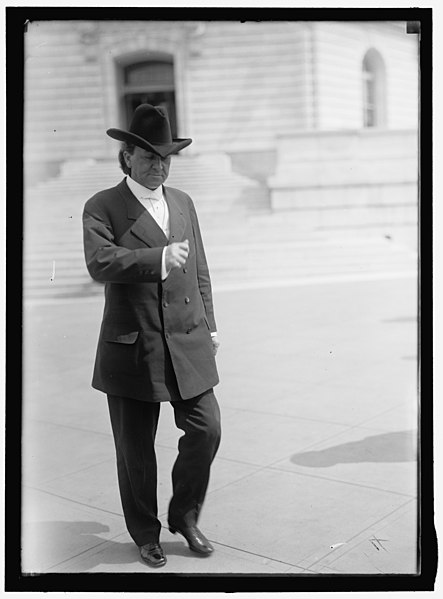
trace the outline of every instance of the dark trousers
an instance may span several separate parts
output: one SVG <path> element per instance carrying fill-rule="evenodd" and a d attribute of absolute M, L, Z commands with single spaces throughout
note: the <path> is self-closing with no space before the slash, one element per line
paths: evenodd
<path fill-rule="evenodd" d="M 159 541 L 161 524 L 157 517 L 157 465 L 154 445 L 161 403 L 146 402 L 124 397 L 108 395 L 108 403 L 116 451 L 119 488 L 126 525 L 130 535 L 138 546 Z M 173 493 L 168 512 L 168 523 L 178 527 L 196 525 L 209 481 L 210 466 L 216 454 L 220 441 L 220 410 L 212 389 L 193 399 L 169 402 L 173 405 L 176 426 L 185 432 L 178 442 L 178 455 L 172 470 L 172 481 Z"/>

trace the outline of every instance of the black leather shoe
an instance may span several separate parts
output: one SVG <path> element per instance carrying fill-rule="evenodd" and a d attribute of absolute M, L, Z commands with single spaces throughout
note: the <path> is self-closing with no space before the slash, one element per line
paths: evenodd
<path fill-rule="evenodd" d="M 214 549 L 210 542 L 206 538 L 196 526 L 188 527 L 180 527 L 170 525 L 169 530 L 172 534 L 179 533 L 185 538 L 188 543 L 190 549 L 195 552 L 201 555 L 207 556 L 213 553 Z"/>
<path fill-rule="evenodd" d="M 154 567 L 160 567 L 165 565 L 167 561 L 162 548 L 158 543 L 152 543 L 143 545 L 139 548 L 141 557 L 149 566 Z"/>

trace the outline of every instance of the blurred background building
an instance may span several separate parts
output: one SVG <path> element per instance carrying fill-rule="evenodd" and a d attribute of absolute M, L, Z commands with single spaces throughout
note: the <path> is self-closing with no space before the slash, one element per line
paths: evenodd
<path fill-rule="evenodd" d="M 203 220 L 223 219 L 234 208 L 242 215 L 272 215 L 279 226 L 290 216 L 301 231 L 384 228 L 385 232 L 416 226 L 417 218 L 419 68 L 418 63 L 418 35 L 406 34 L 406 22 L 205 22 L 105 21 L 38 21 L 29 23 L 25 43 L 25 176 L 27 208 L 49 201 L 55 218 L 67 218 L 66 212 L 79 210 L 92 193 L 115 184 L 123 177 L 117 166 L 118 144 L 104 134 L 108 127 L 126 128 L 134 107 L 143 102 L 167 105 L 174 135 L 193 138 L 193 144 L 174 159 L 168 184 L 189 192 Z M 66 233 L 59 219 L 53 226 Z"/>

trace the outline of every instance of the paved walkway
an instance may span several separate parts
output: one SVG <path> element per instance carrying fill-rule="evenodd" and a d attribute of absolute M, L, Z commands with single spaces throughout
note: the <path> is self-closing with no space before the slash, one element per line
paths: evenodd
<path fill-rule="evenodd" d="M 160 573 L 259 573 L 263 574 L 370 573 L 414 573 L 416 566 L 416 353 L 416 280 L 406 273 L 395 278 L 360 280 L 354 277 L 293 282 L 289 285 L 258 286 L 254 289 L 221 288 L 215 294 L 216 312 L 222 345 L 217 359 L 222 382 L 216 389 L 222 411 L 223 439 L 214 466 L 200 525 L 217 550 L 211 558 L 200 559 L 190 552 L 182 539 L 167 532 L 165 515 L 171 490 L 170 471 L 176 455 L 177 434 L 169 404 L 162 407 L 157 443 L 159 466 L 159 514 L 164 527 L 160 538 L 169 560 Z M 56 573 L 75 572 L 154 572 L 141 562 L 137 550 L 126 531 L 119 500 L 113 446 L 105 396 L 89 386 L 102 309 L 101 297 L 29 304 L 25 311 L 24 410 L 23 571 Z"/>

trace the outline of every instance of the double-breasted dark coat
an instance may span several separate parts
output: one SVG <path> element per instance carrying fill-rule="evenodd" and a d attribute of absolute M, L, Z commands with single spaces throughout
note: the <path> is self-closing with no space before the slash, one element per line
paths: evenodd
<path fill-rule="evenodd" d="M 99 192 L 86 202 L 83 215 L 85 259 L 89 273 L 96 280 L 105 283 L 105 304 L 95 363 L 92 386 L 108 394 L 155 402 L 187 399 L 198 396 L 219 382 L 212 346 L 211 332 L 216 330 L 209 273 L 197 217 L 191 197 L 179 190 L 163 186 L 163 193 L 169 209 L 170 225 L 170 236 L 169 240 L 147 210 L 130 191 L 125 180 L 115 187 Z M 185 267 L 173 269 L 165 280 L 161 281 L 161 262 L 163 248 L 169 243 L 184 241 L 189 239 L 189 254 Z"/>

